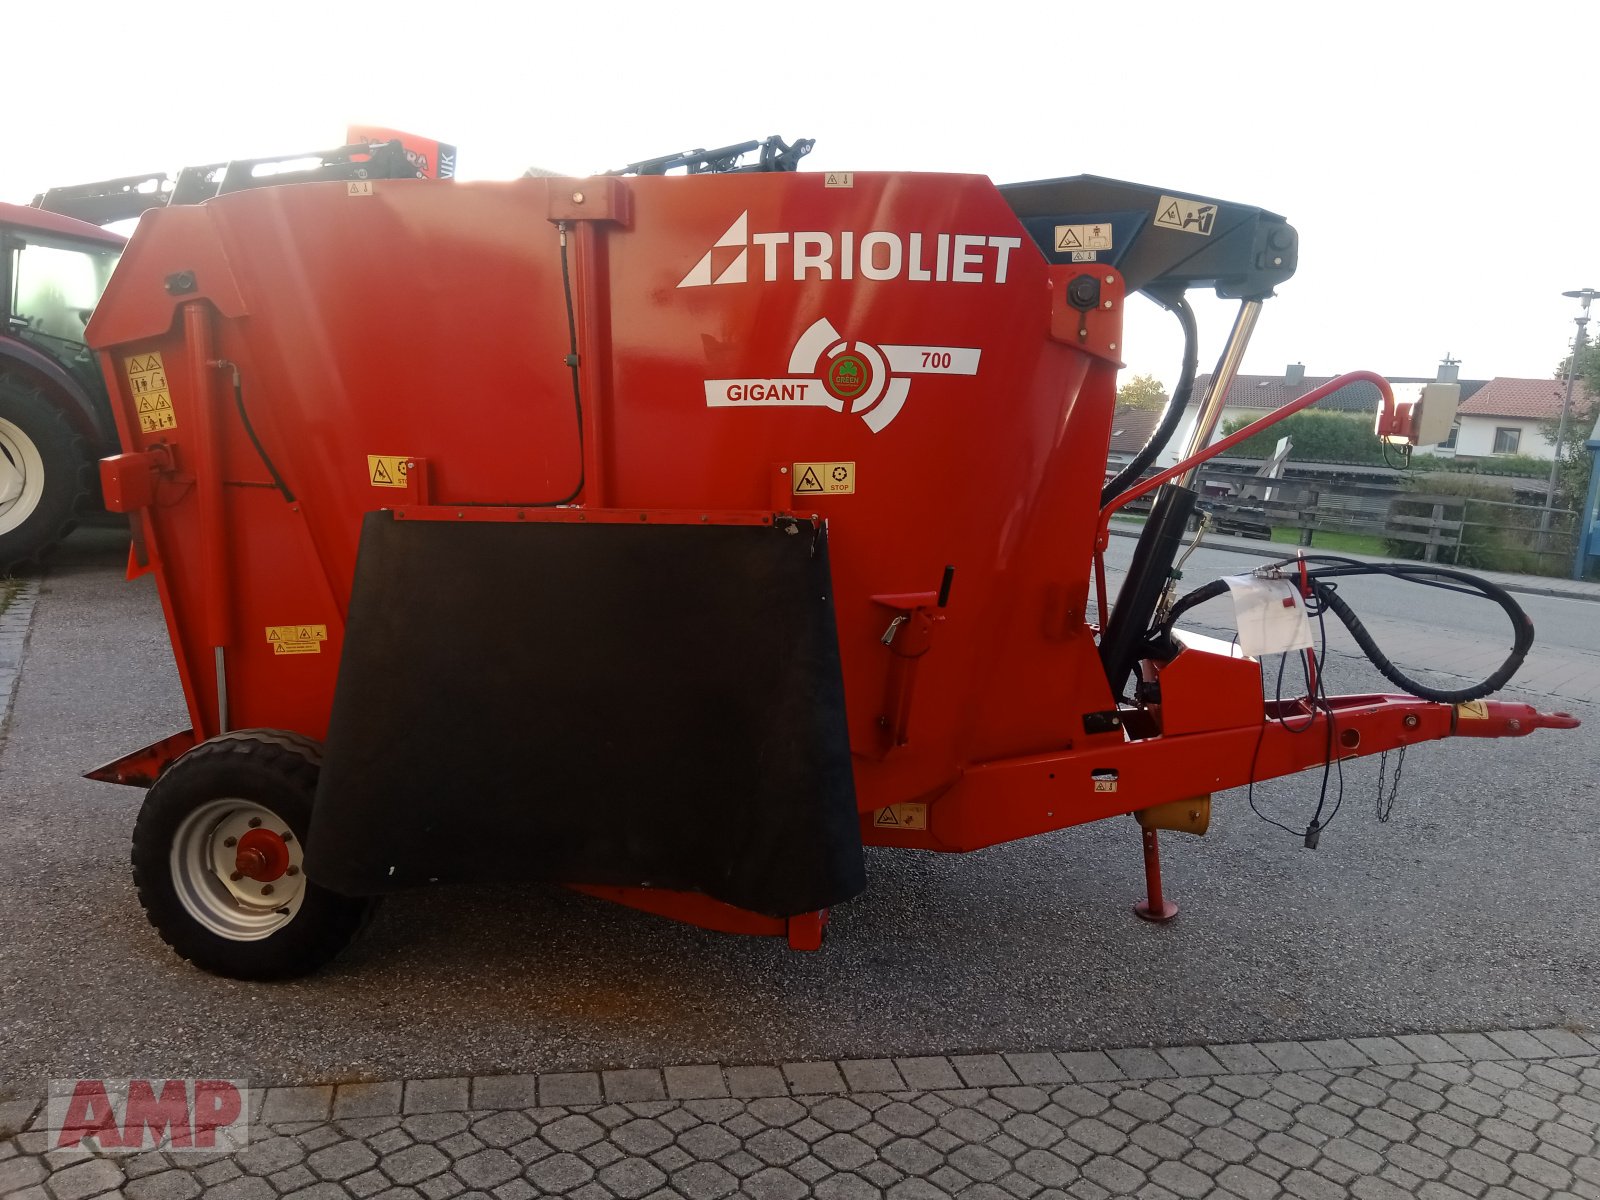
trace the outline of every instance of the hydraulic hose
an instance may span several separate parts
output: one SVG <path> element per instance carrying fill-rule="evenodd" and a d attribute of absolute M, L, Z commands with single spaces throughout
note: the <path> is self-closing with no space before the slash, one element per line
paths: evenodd
<path fill-rule="evenodd" d="M 1143 293 L 1175 314 L 1183 330 L 1184 353 L 1179 380 L 1157 426 L 1146 443 L 1112 480 L 1103 487 L 1100 502 L 1102 508 L 1134 483 L 1165 448 L 1173 436 L 1190 401 L 1196 374 L 1198 358 L 1197 346 L 1198 334 L 1194 314 L 1182 293 L 1167 297 L 1147 289 Z"/>
<path fill-rule="evenodd" d="M 1317 600 L 1342 621 L 1366 656 L 1388 680 L 1415 697 L 1436 702 L 1456 704 L 1486 697 L 1502 688 L 1518 671 L 1534 641 L 1534 628 L 1529 616 L 1506 590 L 1488 581 L 1462 571 L 1433 566 L 1362 562 L 1337 556 L 1307 555 L 1303 561 L 1333 564 L 1306 572 L 1308 583 Z M 1510 617 L 1514 632 L 1512 652 L 1495 671 L 1481 682 L 1459 689 L 1436 688 L 1410 678 L 1388 658 L 1331 581 L 1339 577 L 1382 574 L 1468 594 L 1477 594 L 1494 601 Z M 1194 590 L 1177 601 L 1154 639 L 1164 646 L 1168 645 L 1172 627 L 1182 613 L 1229 590 L 1225 579 L 1219 579 Z M 1291 566 L 1302 560 L 1282 559 L 1267 566 Z"/>

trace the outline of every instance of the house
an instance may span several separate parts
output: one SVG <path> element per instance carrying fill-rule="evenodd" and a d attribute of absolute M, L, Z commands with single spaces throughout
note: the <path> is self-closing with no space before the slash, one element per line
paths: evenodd
<path fill-rule="evenodd" d="M 1544 434 L 1545 423 L 1559 420 L 1565 396 L 1564 380 L 1495 377 L 1461 402 L 1458 408 L 1456 425 L 1447 441 L 1429 449 L 1442 455 L 1476 459 L 1518 454 L 1548 460 L 1555 457 L 1555 446 Z M 1574 383 L 1569 431 L 1572 436 L 1580 436 L 1590 410 L 1590 400 L 1581 382 Z"/>
<path fill-rule="evenodd" d="M 1139 450 L 1147 443 L 1162 415 L 1161 407 L 1151 408 L 1119 406 L 1114 411 L 1107 461 L 1108 471 L 1114 474 L 1130 461 Z"/>

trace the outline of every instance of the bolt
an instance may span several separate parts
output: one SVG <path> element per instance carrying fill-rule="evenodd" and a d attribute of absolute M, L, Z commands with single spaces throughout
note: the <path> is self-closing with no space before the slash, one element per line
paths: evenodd
<path fill-rule="evenodd" d="M 1117 349 L 1117 344 L 1113 342 L 1108 343 L 1108 349 L 1113 350 Z"/>
<path fill-rule="evenodd" d="M 229 877 L 231 881 L 239 881 L 243 877 L 242 872 L 236 870 L 231 872 Z"/>
<path fill-rule="evenodd" d="M 585 194 L 581 191 L 577 191 L 572 194 L 572 202 L 580 204 L 585 201 Z"/>
<path fill-rule="evenodd" d="M 283 831 L 280 836 L 284 842 L 291 842 L 294 838 L 292 831 Z"/>
<path fill-rule="evenodd" d="M 255 817 L 249 819 L 248 823 L 250 828 L 258 828 L 263 824 L 262 819 Z"/>
<path fill-rule="evenodd" d="M 237 843 L 237 839 L 231 836 L 224 839 L 224 843 L 225 847 L 234 847 Z"/>
<path fill-rule="evenodd" d="M 1104 276 L 1106 284 L 1115 284 L 1115 276 L 1111 275 Z"/>
<path fill-rule="evenodd" d="M 296 866 L 290 865 L 286 870 L 286 874 L 290 876 L 294 876 L 299 874 L 300 869 Z"/>
<path fill-rule="evenodd" d="M 1105 300 L 1103 304 L 1104 309 L 1109 309 L 1113 308 L 1113 302 L 1110 300 Z"/>
<path fill-rule="evenodd" d="M 1511 732 L 1518 732 L 1521 728 L 1520 720 L 1512 719 L 1507 722 L 1507 729 Z"/>
<path fill-rule="evenodd" d="M 1420 718 L 1415 714 L 1407 714 L 1403 719 L 1403 724 L 1406 729 L 1416 729 L 1420 724 Z"/>
<path fill-rule="evenodd" d="M 261 887 L 261 895 L 266 896 L 273 894 L 274 888 L 270 883 Z"/>

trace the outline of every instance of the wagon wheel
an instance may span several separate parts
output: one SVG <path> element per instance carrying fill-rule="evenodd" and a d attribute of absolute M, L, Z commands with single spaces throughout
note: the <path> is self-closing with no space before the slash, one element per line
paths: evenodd
<path fill-rule="evenodd" d="M 271 730 L 242 730 L 210 739 L 179 758 L 151 787 L 136 821 L 132 849 L 133 874 L 140 901 L 159 934 L 178 954 L 206 970 L 239 979 L 281 979 L 310 973 L 336 956 L 363 927 L 375 904 L 372 899 L 344 897 L 308 881 L 303 870 L 304 847 L 320 763 L 320 747 L 299 735 Z"/>

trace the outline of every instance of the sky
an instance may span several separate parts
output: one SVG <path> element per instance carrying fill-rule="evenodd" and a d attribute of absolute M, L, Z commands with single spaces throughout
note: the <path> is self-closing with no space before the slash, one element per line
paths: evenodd
<path fill-rule="evenodd" d="M 1505 4 L 1170 2 L 854 2 L 558 5 L 346 0 L 138 5 L 82 0 L 70 7 L 12 2 L 0 21 L 9 105 L 0 199 L 23 203 L 47 186 L 205 162 L 337 146 L 350 122 L 406 129 L 458 145 L 462 179 L 513 178 L 530 164 L 578 175 L 677 150 L 779 135 L 818 139 L 803 169 L 975 172 L 1005 182 L 1089 173 L 1259 206 L 1286 216 L 1300 231 L 1300 270 L 1266 306 L 1243 370 L 1271 375 L 1298 361 L 1314 376 L 1365 368 L 1396 376 L 1431 376 L 1446 352 L 1461 361 L 1461 377 L 1550 376 L 1569 346 L 1579 305 L 1561 292 L 1600 285 L 1600 5 L 1591 0 Z M 1175 383 L 1181 342 L 1171 317 L 1143 303 L 1128 314 L 1126 369 Z M 1198 303 L 1203 370 L 1222 348 L 1234 306 L 1209 297 Z"/>

